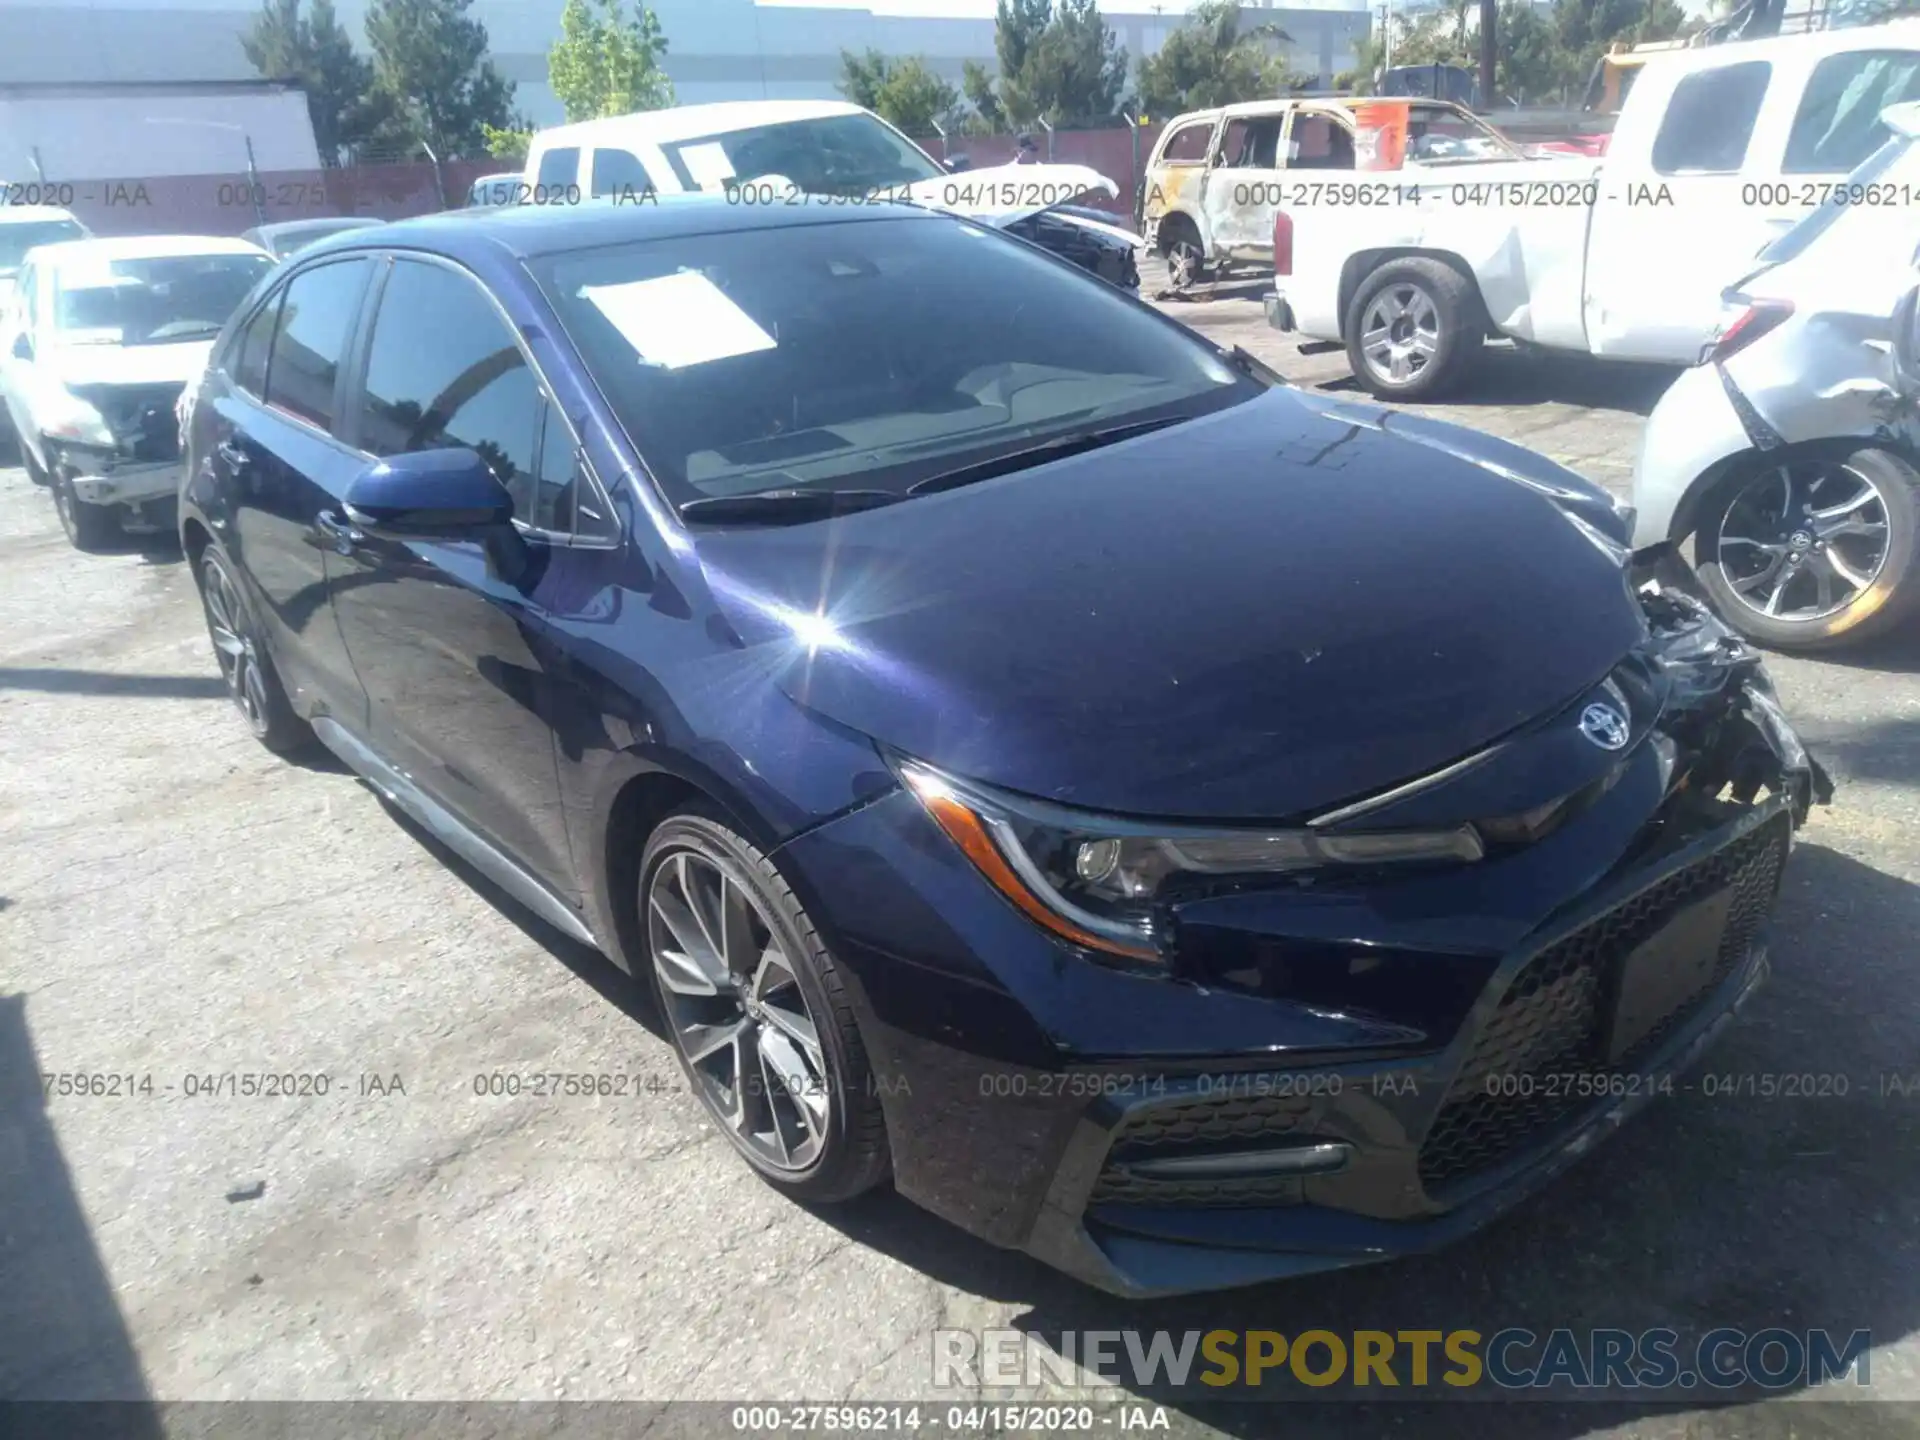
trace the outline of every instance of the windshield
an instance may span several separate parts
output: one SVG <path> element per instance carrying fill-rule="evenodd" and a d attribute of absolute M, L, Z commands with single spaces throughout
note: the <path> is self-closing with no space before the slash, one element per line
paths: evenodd
<path fill-rule="evenodd" d="M 1406 158 L 1410 161 L 1430 164 L 1468 161 L 1522 159 L 1520 152 L 1492 128 L 1470 114 L 1444 106 L 1413 104 L 1409 108 Z"/>
<path fill-rule="evenodd" d="M 1175 323 L 1019 241 L 967 222 L 907 214 L 676 238 L 546 257 L 530 267 L 646 463 L 674 503 L 776 490 L 861 488 L 903 493 L 916 482 L 1053 439 L 1148 420 L 1186 418 L 1236 403 L 1266 389 Z"/>
<path fill-rule="evenodd" d="M 37 246 L 85 238 L 87 233 L 77 222 L 67 219 L 43 220 L 0 225 L 0 275 L 9 275 L 17 271 L 28 251 Z"/>
<path fill-rule="evenodd" d="M 876 190 L 938 178 L 946 174 L 937 163 L 875 116 L 863 113 L 812 118 L 661 145 L 662 150 L 682 185 L 690 189 L 723 189 L 729 180 L 746 181 L 775 176 L 787 179 L 805 193 L 864 195 Z"/>
<path fill-rule="evenodd" d="M 1871 203 L 1870 193 L 1863 188 L 1885 180 L 1913 149 L 1914 141 L 1896 134 L 1872 153 L 1840 184 L 1834 186 L 1822 204 L 1811 210 L 1765 247 L 1757 257 L 1762 266 L 1776 266 L 1797 258 L 1838 223 L 1844 215 L 1856 210 L 1871 215 L 1900 214 Z"/>
<path fill-rule="evenodd" d="M 206 339 L 215 336 L 257 280 L 273 265 L 267 256 L 216 254 L 68 262 L 55 271 L 53 323 L 63 343 L 132 345 Z"/>

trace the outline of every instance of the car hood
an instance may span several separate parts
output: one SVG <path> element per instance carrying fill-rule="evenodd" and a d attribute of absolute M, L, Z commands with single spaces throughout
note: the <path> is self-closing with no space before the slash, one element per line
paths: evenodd
<path fill-rule="evenodd" d="M 214 345 L 212 339 L 187 342 L 125 346 L 109 344 L 75 344 L 54 346 L 48 351 L 46 365 L 49 377 L 64 385 L 140 385 L 191 381 L 204 373 Z"/>
<path fill-rule="evenodd" d="M 1278 388 L 1240 406 L 1127 442 L 958 490 L 802 526 L 701 531 L 696 546 L 710 588 L 738 643 L 764 649 L 769 673 L 794 701 L 886 744 L 962 775 L 1063 803 L 1136 816 L 1226 820 L 1287 819 L 1393 786 L 1462 757 L 1596 684 L 1646 632 L 1614 542 L 1622 528 L 1603 492 L 1536 455 L 1448 426 Z"/>
<path fill-rule="evenodd" d="M 1083 165 L 1028 163 L 961 171 L 910 185 L 910 196 L 916 204 L 985 219 L 1003 227 L 1042 210 L 1071 203 L 1097 190 L 1115 198 L 1119 190 L 1115 181 Z"/>

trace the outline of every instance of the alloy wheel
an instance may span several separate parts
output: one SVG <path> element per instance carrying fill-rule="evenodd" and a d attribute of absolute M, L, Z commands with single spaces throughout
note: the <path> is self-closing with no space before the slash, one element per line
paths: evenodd
<path fill-rule="evenodd" d="M 1780 465 L 1744 486 L 1729 502 L 1718 521 L 1716 546 L 1720 567 L 1736 602 L 1757 614 L 1777 620 L 1809 622 L 1825 619 L 1852 605 L 1880 576 L 1888 556 L 1890 536 L 1886 503 L 1875 483 L 1859 470 L 1837 461 Z"/>
<path fill-rule="evenodd" d="M 704 1104 L 748 1157 L 764 1168 L 786 1175 L 807 1171 L 822 1157 L 832 1122 L 828 1071 L 817 1024 L 789 957 L 763 903 L 727 859 L 701 848 L 681 845 L 662 856 L 652 870 L 646 897 L 649 946 L 677 1045 Z"/>
<path fill-rule="evenodd" d="M 270 721 L 265 682 L 257 650 L 242 621 L 243 612 L 231 577 L 217 560 L 209 559 L 203 566 L 202 592 L 216 658 L 232 699 L 257 737 L 265 737 Z"/>
<path fill-rule="evenodd" d="M 1368 304 L 1361 323 L 1361 349 L 1369 367 L 1380 381 L 1401 386 L 1417 377 L 1434 360 L 1440 346 L 1440 314 L 1433 298 L 1418 285 L 1404 283 L 1387 285 Z"/>
<path fill-rule="evenodd" d="M 1188 291 L 1204 278 L 1205 257 L 1200 247 L 1190 240 L 1181 239 L 1173 244 L 1166 255 L 1170 288 L 1176 291 Z"/>

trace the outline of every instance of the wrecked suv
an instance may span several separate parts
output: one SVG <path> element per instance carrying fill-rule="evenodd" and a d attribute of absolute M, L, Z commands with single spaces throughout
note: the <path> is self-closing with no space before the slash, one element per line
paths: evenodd
<path fill-rule="evenodd" d="M 1537 455 L 1470 431 L 1304 392 L 1115 289 L 972 220 L 901 206 L 767 210 L 692 197 L 661 207 L 519 207 L 350 232 L 295 255 L 241 308 L 192 407 L 181 528 L 220 669 L 255 735 L 279 751 L 316 737 L 509 895 L 650 984 L 691 1095 L 749 1168 L 794 1199 L 837 1202 L 883 1183 L 973 1232 L 1120 1293 L 1207 1289 L 1429 1249 L 1472 1229 L 1567 1166 L 1696 1055 L 1765 973 L 1764 927 L 1798 821 L 1827 788 L 1780 712 L 1757 654 L 1625 542 L 1627 521 L 1602 491 Z"/>

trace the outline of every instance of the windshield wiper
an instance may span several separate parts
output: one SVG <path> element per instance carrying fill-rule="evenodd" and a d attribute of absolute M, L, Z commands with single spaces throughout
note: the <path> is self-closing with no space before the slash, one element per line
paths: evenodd
<path fill-rule="evenodd" d="M 913 484 L 905 493 L 915 496 L 952 489 L 1095 449 L 1177 424 L 1188 417 L 1178 416 L 1068 433 L 1034 445 L 941 472 Z"/>
<path fill-rule="evenodd" d="M 772 524 L 798 523 L 877 507 L 904 499 L 903 493 L 876 489 L 778 489 L 740 495 L 703 497 L 685 502 L 678 509 L 684 519 L 711 522 L 743 521 Z"/>

